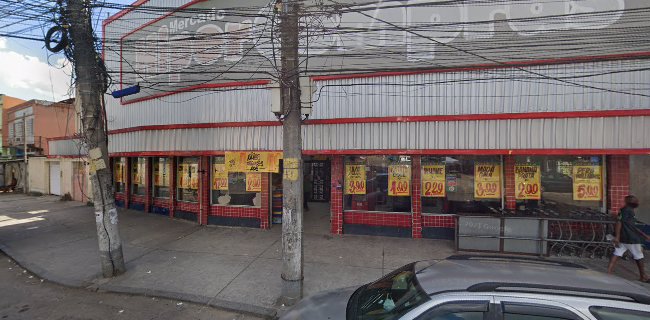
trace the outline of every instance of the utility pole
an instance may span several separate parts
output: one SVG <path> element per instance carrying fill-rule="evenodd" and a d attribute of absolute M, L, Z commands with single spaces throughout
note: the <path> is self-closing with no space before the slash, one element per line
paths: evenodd
<path fill-rule="evenodd" d="M 27 145 L 27 140 L 26 119 L 26 115 L 23 115 L 22 119 L 23 121 L 23 158 L 24 162 L 23 179 L 23 190 L 26 195 L 28 192 L 28 166 Z"/>
<path fill-rule="evenodd" d="M 91 174 L 90 178 L 93 188 L 93 198 L 99 246 L 102 273 L 104 277 L 110 277 L 118 275 L 124 272 L 125 268 L 121 241 L 118 230 L 118 216 L 114 201 L 112 173 L 109 164 L 105 123 L 103 116 L 103 95 L 105 91 L 105 72 L 100 66 L 100 58 L 95 49 L 95 44 L 91 18 L 91 0 L 68 0 L 64 13 L 65 20 L 69 25 L 70 39 L 73 45 L 72 55 L 76 80 L 76 99 L 80 100 L 84 139 L 88 149 L 91 165 Z"/>
<path fill-rule="evenodd" d="M 301 124 L 301 112 L 298 46 L 300 0 L 286 0 L 277 2 L 281 7 L 280 19 L 281 47 L 281 66 L 280 83 L 282 111 L 284 115 L 283 122 L 283 205 L 282 228 L 282 293 L 281 302 L 286 305 L 292 305 L 302 297 L 303 287 L 303 250 L 302 243 L 303 221 L 303 174 Z"/>

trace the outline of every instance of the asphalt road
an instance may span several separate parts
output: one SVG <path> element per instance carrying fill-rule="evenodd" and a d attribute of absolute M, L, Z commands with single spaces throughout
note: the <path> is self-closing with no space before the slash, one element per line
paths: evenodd
<path fill-rule="evenodd" d="M 26 271 L 5 255 L 0 252 L 0 319 L 38 319 L 67 320 L 96 319 L 206 319 L 227 320 L 259 319 L 254 317 L 216 309 L 206 306 L 165 299 L 100 292 L 92 292 L 88 290 L 65 287 L 44 281 Z"/>

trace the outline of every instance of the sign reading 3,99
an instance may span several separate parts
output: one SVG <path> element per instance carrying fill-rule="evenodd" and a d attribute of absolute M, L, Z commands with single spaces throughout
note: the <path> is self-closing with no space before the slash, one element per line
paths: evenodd
<path fill-rule="evenodd" d="M 354 194 L 365 195 L 366 193 L 366 176 L 365 165 L 345 165 L 345 194 L 349 194 L 354 195 Z"/>
<path fill-rule="evenodd" d="M 477 199 L 497 199 L 501 198 L 501 166 L 498 164 L 475 164 L 474 191 L 474 197 Z"/>

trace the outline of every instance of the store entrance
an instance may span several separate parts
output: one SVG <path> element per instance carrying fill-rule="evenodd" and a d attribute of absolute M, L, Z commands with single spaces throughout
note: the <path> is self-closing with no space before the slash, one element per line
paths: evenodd
<path fill-rule="evenodd" d="M 320 233 L 325 234 L 329 233 L 330 227 L 330 192 L 331 178 L 330 159 L 322 156 L 306 156 L 303 158 L 304 164 L 303 169 L 304 188 L 304 192 L 303 196 L 306 200 L 303 205 L 303 226 L 306 233 Z M 274 227 L 279 226 L 282 222 L 282 175 L 283 169 L 281 160 L 280 173 L 273 173 L 271 180 L 271 219 Z"/>

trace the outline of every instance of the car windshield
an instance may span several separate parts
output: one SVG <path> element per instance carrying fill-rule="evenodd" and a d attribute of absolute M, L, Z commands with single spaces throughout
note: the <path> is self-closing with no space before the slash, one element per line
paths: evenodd
<path fill-rule="evenodd" d="M 428 295 L 424 292 L 417 281 L 416 272 L 416 263 L 411 263 L 389 274 L 377 281 L 367 285 L 363 286 L 356 291 L 351 298 L 348 305 L 347 316 L 347 320 L 384 320 L 397 319 L 412 309 L 421 304 L 429 299 Z"/>

